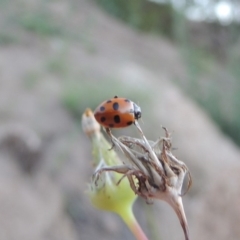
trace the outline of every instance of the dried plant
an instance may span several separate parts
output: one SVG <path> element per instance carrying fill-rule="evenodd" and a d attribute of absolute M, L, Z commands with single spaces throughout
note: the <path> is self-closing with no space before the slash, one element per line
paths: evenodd
<path fill-rule="evenodd" d="M 149 203 L 154 199 L 164 200 L 173 208 L 178 217 L 184 232 L 186 240 L 189 240 L 189 234 L 187 221 L 184 210 L 182 201 L 182 197 L 185 193 L 181 192 L 185 176 L 188 174 L 189 179 L 186 193 L 189 189 L 192 182 L 191 175 L 186 165 L 172 154 L 171 149 L 171 140 L 170 135 L 167 129 L 163 128 L 165 131 L 165 137 L 158 140 L 156 142 L 148 141 L 144 135 L 137 121 L 136 120 L 135 124 L 142 138 L 138 139 L 124 136 L 119 138 L 114 137 L 109 129 L 106 130 L 111 139 L 114 147 L 115 147 L 123 153 L 126 158 L 121 166 L 106 167 L 99 169 L 94 175 L 95 181 L 97 185 L 99 175 L 103 172 L 108 171 L 112 171 L 123 174 L 123 177 L 118 181 L 118 185 L 125 176 L 128 180 L 133 191 L 139 196 L 143 197 Z"/>
<path fill-rule="evenodd" d="M 125 156 L 121 157 L 122 163 L 118 161 L 110 164 L 98 164 L 95 173 L 93 174 L 91 186 L 93 188 L 100 188 L 106 184 L 106 173 L 111 172 L 123 175 L 115 182 L 115 186 L 121 186 L 122 181 L 128 180 L 131 190 L 137 195 L 144 198 L 147 203 L 151 203 L 154 199 L 164 200 L 173 208 L 178 217 L 184 232 L 185 240 L 189 240 L 189 236 L 188 225 L 183 206 L 182 197 L 189 189 L 192 182 L 191 175 L 186 165 L 172 154 L 171 149 L 171 137 L 167 129 L 163 128 L 165 132 L 165 137 L 159 139 L 155 142 L 147 140 L 137 121 L 135 121 L 135 125 L 137 128 L 141 138 L 133 138 L 126 136 L 124 136 L 117 138 L 111 133 L 110 129 L 105 129 L 112 142 L 112 148 L 109 152 L 116 150 L 120 151 Z M 187 190 L 182 194 L 182 190 L 183 183 L 186 175 L 188 175 L 188 183 Z"/>

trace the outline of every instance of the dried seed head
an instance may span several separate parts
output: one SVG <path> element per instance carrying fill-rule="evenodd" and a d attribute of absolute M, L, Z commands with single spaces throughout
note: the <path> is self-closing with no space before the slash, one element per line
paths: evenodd
<path fill-rule="evenodd" d="M 170 135 L 165 127 L 164 130 L 166 136 L 156 141 L 157 142 L 148 141 L 144 135 L 137 121 L 135 124 L 140 134 L 141 138 L 139 139 L 127 137 L 120 137 L 119 139 L 115 138 L 109 130 L 107 131 L 115 147 L 123 153 L 127 159 L 122 166 L 106 168 L 102 168 L 100 172 L 109 171 L 114 171 L 123 174 L 123 177 L 127 177 L 128 180 L 133 191 L 138 195 L 144 198 L 148 203 L 152 201 L 152 199 L 157 199 L 166 201 L 174 210 L 178 217 L 184 232 L 186 240 L 189 240 L 188 226 L 182 202 L 182 195 L 181 193 L 184 179 L 187 173 L 189 177 L 188 191 L 191 185 L 191 175 L 186 165 L 175 157 L 171 152 L 171 142 Z"/>

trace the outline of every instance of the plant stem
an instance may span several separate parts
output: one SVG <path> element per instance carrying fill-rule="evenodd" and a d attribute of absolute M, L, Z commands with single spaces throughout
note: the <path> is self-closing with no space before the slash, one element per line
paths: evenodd
<path fill-rule="evenodd" d="M 132 206 L 123 208 L 122 207 L 122 211 L 117 213 L 121 216 L 122 219 L 131 231 L 137 240 L 148 240 L 148 239 L 137 221 L 134 215 L 132 210 Z"/>

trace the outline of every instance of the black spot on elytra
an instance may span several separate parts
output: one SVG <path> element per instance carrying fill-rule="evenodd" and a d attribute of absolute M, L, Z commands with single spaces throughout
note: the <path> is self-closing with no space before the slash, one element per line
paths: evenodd
<path fill-rule="evenodd" d="M 114 127 L 114 124 L 109 124 L 109 127 L 112 128 Z"/>
<path fill-rule="evenodd" d="M 125 99 L 125 102 L 130 102 L 130 100 L 129 99 Z"/>
<path fill-rule="evenodd" d="M 116 123 L 120 123 L 121 119 L 120 121 L 120 116 L 119 115 L 115 115 L 114 118 L 114 122 Z"/>
<path fill-rule="evenodd" d="M 111 103 L 113 101 L 109 100 L 105 103 Z"/>
<path fill-rule="evenodd" d="M 115 110 L 118 110 L 119 108 L 119 103 L 115 102 L 113 105 L 113 109 Z"/>
<path fill-rule="evenodd" d="M 105 111 L 105 107 L 103 106 L 101 106 L 100 108 L 100 112 L 101 110 L 102 112 Z"/>
<path fill-rule="evenodd" d="M 129 121 L 128 123 L 127 121 L 127 125 L 129 125 L 133 124 L 133 121 Z"/>
<path fill-rule="evenodd" d="M 114 96 L 114 98 L 118 98 L 118 96 Z"/>
<path fill-rule="evenodd" d="M 106 120 L 106 118 L 105 117 L 101 117 L 100 121 L 103 122 L 107 121 Z"/>

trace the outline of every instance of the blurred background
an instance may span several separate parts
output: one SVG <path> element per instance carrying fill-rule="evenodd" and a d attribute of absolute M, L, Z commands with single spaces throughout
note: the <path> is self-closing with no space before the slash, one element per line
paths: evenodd
<path fill-rule="evenodd" d="M 143 119 L 140 123 L 148 139 L 155 140 L 164 135 L 161 126 L 167 126 L 173 137 L 174 154 L 188 165 L 193 176 L 193 187 L 183 199 L 190 230 L 191 239 L 202 239 L 235 240 L 240 239 L 240 178 L 239 174 L 240 166 L 240 9 L 240 1 L 194 0 L 154 0 L 150 1 L 142 0 L 34 0 L 0 0 L 0 239 L 49 240 L 57 240 L 134 239 L 130 232 L 116 215 L 94 209 L 85 193 L 92 174 L 91 143 L 81 130 L 81 115 L 87 107 L 94 109 L 103 101 L 116 95 L 129 98 L 141 106 Z M 150 239 L 184 239 L 183 232 L 176 216 L 170 207 L 164 202 L 156 202 L 152 205 L 147 205 L 144 200 L 138 199 L 134 207 L 134 211 L 142 227 Z M 113 131 L 116 136 L 124 135 L 137 136 L 134 126 L 125 129 Z"/>

